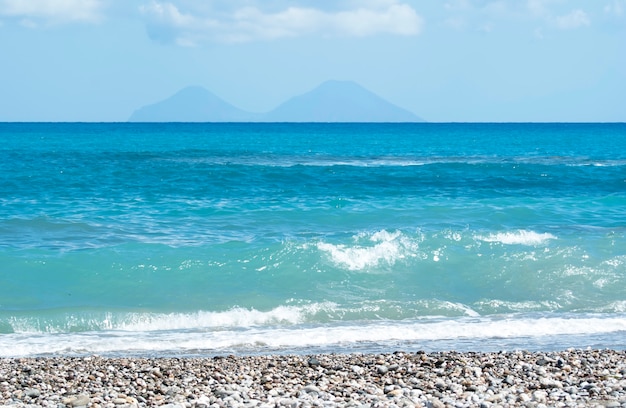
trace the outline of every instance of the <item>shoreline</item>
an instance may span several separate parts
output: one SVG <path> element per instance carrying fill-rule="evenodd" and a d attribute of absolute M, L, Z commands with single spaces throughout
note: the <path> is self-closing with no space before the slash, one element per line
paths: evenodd
<path fill-rule="evenodd" d="M 87 407 L 142 407 L 147 406 L 182 407 L 313 407 L 317 406 L 434 407 L 510 407 L 515 406 L 538 407 L 626 407 L 626 350 L 568 350 L 553 352 L 512 351 L 508 352 L 398 352 L 378 354 L 341 354 L 191 357 L 187 358 L 159 358 L 52 357 L 0 358 L 0 406 Z"/>

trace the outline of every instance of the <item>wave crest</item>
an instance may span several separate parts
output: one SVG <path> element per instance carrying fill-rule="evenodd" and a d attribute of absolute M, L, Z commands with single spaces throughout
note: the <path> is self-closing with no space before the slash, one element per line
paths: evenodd
<path fill-rule="evenodd" d="M 476 238 L 481 241 L 499 243 L 507 245 L 527 245 L 531 246 L 536 245 L 544 245 L 548 240 L 557 239 L 557 237 L 549 233 L 539 233 L 534 231 L 522 230 L 517 231 L 494 233 L 484 236 L 477 236 Z"/>
<path fill-rule="evenodd" d="M 364 270 L 384 264 L 389 265 L 393 265 L 398 261 L 410 257 L 415 257 L 418 246 L 418 242 L 406 236 L 399 231 L 390 232 L 382 230 L 371 234 L 360 234 L 354 237 L 355 244 L 351 246 L 343 244 L 334 244 L 323 242 L 317 243 L 317 248 L 328 255 L 334 264 L 352 271 Z"/>
<path fill-rule="evenodd" d="M 336 305 L 329 302 L 301 305 L 282 305 L 267 311 L 237 307 L 224 311 L 199 311 L 188 313 L 123 313 L 119 314 L 109 312 L 73 313 L 62 313 L 58 316 L 42 317 L 12 317 L 4 321 L 0 320 L 0 332 L 7 333 L 63 333 L 113 330 L 139 332 L 182 330 L 205 331 L 238 328 L 264 327 L 297 325 L 305 322 L 308 316 L 314 315 L 324 310 L 333 309 Z"/>

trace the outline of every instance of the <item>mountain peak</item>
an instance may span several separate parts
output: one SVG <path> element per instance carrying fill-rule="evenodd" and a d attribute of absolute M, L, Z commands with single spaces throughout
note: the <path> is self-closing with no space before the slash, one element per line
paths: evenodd
<path fill-rule="evenodd" d="M 387 101 L 353 81 L 329 80 L 308 92 L 290 99 L 266 114 L 257 114 L 246 112 L 235 107 L 200 86 L 190 86 L 182 89 L 170 97 L 160 102 L 140 108 L 134 112 L 129 121 L 138 122 L 250 122 L 258 121 L 267 122 L 422 122 L 423 120 L 414 114 Z"/>
<path fill-rule="evenodd" d="M 200 86 L 190 86 L 182 89 L 170 97 L 162 101 L 149 105 L 143 107 L 135 111 L 128 121 L 135 122 L 217 122 L 240 121 L 252 120 L 253 114 L 244 111 L 237 108 Z"/>
<path fill-rule="evenodd" d="M 273 121 L 302 122 L 419 122 L 424 121 L 414 114 L 387 101 L 353 81 L 328 80 L 309 92 L 290 99 L 266 115 L 265 120 Z"/>

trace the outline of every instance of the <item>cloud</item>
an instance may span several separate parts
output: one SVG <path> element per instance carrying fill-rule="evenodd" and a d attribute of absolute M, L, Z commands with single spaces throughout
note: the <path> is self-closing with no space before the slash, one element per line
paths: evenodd
<path fill-rule="evenodd" d="M 205 42 L 239 42 L 262 41 L 315 35 L 325 37 L 363 37 L 384 34 L 410 36 L 419 34 L 423 24 L 422 19 L 411 6 L 391 0 L 369 0 L 356 7 L 353 2 L 346 3 L 352 8 L 327 10 L 314 7 L 296 6 L 280 7 L 268 11 L 254 5 L 245 5 L 228 10 L 203 9 L 185 10 L 172 2 L 154 1 L 139 8 L 147 20 L 148 32 L 151 38 L 163 42 L 172 42 L 181 45 L 195 45 Z"/>
<path fill-rule="evenodd" d="M 558 28 L 563 29 L 575 29 L 580 27 L 589 26 L 590 22 L 589 18 L 585 12 L 579 9 L 577 9 L 565 15 L 559 16 L 555 18 L 555 23 Z"/>
<path fill-rule="evenodd" d="M 626 7 L 621 0 L 613 0 L 613 1 L 607 4 L 604 8 L 605 13 L 620 17 L 624 15 L 624 10 Z"/>
<path fill-rule="evenodd" d="M 564 2 L 554 0 L 528 0 L 526 4 L 527 8 L 532 16 L 544 21 L 550 25 L 559 29 L 565 30 L 574 29 L 590 25 L 591 22 L 587 13 L 580 9 L 573 10 L 566 14 L 558 15 L 551 10 L 551 5 L 557 5 Z"/>
<path fill-rule="evenodd" d="M 448 2 L 444 3 L 444 8 L 448 11 L 465 11 L 470 9 L 473 7 L 470 1 L 468 0 L 453 0 Z"/>
<path fill-rule="evenodd" d="M 535 38 L 544 38 L 544 29 L 548 32 L 552 30 L 573 30 L 592 25 L 590 16 L 585 10 L 568 8 L 567 0 L 449 0 L 441 5 L 449 15 L 443 22 L 447 26 L 456 29 L 476 28 L 481 31 L 487 32 L 501 28 L 506 25 L 513 26 L 536 25 L 532 32 Z M 608 0 L 607 5 L 603 7 L 605 12 L 618 16 L 622 11 L 622 5 L 625 0 Z M 602 9 L 603 5 L 594 7 Z M 483 29 L 488 26 L 488 30 Z"/>
<path fill-rule="evenodd" d="M 0 15 L 20 21 L 25 26 L 33 26 L 74 22 L 95 22 L 101 19 L 101 11 L 102 5 L 99 0 L 0 0 Z"/>

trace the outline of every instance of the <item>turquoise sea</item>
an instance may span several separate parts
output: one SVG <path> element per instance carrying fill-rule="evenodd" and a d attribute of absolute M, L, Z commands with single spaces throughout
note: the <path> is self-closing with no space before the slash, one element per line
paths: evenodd
<path fill-rule="evenodd" d="M 228 354 L 462 350 L 485 351 L 518 349 L 549 350 L 579 346 L 626 349 L 626 124 L 158 124 L 0 123 L 0 357 L 70 355 L 190 356 Z"/>

